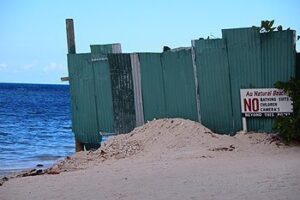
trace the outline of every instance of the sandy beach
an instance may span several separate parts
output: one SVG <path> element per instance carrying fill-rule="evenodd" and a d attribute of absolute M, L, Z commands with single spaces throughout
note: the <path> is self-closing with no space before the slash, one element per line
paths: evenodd
<path fill-rule="evenodd" d="M 164 119 L 153 121 L 135 129 L 130 133 L 111 138 L 98 150 L 91 152 L 82 152 L 65 159 L 51 168 L 48 174 L 37 176 L 31 176 L 11 179 L 0 186 L 0 200 L 37 199 L 168 199 L 281 199 L 298 200 L 300 196 L 300 147 L 295 145 L 285 146 L 275 135 L 260 133 L 239 133 L 235 136 L 219 135 L 212 132 L 200 124 L 192 121 L 179 119 Z"/>

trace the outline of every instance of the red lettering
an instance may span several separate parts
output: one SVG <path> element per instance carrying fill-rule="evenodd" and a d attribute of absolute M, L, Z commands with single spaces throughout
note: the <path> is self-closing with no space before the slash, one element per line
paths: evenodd
<path fill-rule="evenodd" d="M 259 102 L 258 98 L 254 98 L 252 99 L 244 99 L 244 111 L 247 112 L 247 111 L 250 112 L 255 111 L 255 112 L 259 110 Z"/>
<path fill-rule="evenodd" d="M 245 111 L 250 111 L 251 113 L 252 109 L 251 106 L 252 108 L 251 103 L 251 99 L 244 99 L 244 111 L 247 112 Z"/>
<path fill-rule="evenodd" d="M 259 109 L 259 100 L 257 98 L 253 98 L 255 99 L 252 99 L 253 111 L 258 111 Z"/>

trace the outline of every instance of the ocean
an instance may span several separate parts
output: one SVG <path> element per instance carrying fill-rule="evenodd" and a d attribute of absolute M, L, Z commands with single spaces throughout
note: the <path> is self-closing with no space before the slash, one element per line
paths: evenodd
<path fill-rule="evenodd" d="M 70 155 L 74 153 L 74 137 L 71 128 L 70 98 L 68 85 L 54 85 L 32 84 L 22 84 L 0 83 L 0 176 L 8 173 L 35 167 L 39 164 L 48 167 L 61 158 Z"/>

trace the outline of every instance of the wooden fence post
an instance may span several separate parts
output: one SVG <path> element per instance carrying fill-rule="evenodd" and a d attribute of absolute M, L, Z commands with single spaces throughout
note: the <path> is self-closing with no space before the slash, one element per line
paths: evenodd
<path fill-rule="evenodd" d="M 67 38 L 68 54 L 76 54 L 75 37 L 74 30 L 74 26 L 73 19 L 66 19 L 66 28 Z M 80 141 L 75 138 L 75 151 L 77 152 L 82 151 L 84 150 L 84 146 Z"/>
<path fill-rule="evenodd" d="M 75 54 L 76 52 L 75 41 L 74 26 L 73 19 L 66 19 L 66 27 L 67 37 L 68 53 L 71 54 Z"/>

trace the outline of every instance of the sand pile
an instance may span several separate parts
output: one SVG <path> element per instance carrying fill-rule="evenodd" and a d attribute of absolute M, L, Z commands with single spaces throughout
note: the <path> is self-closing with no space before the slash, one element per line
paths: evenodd
<path fill-rule="evenodd" d="M 277 147 L 282 144 L 276 136 L 272 134 L 253 133 L 249 134 L 240 133 L 234 136 L 216 134 L 199 123 L 193 121 L 181 119 L 161 119 L 151 121 L 140 127 L 135 128 L 132 132 L 112 137 L 106 142 L 98 150 L 94 151 L 76 153 L 72 156 L 65 159 L 52 167 L 48 172 L 53 173 L 58 173 L 62 171 L 69 171 L 86 168 L 90 166 L 96 165 L 108 159 L 119 159 L 126 158 L 138 155 L 151 159 L 162 159 L 166 157 L 170 157 L 178 158 L 184 156 L 197 156 L 203 158 L 212 158 L 223 152 L 235 152 L 256 150 L 265 151 L 273 151 L 269 149 Z"/>

